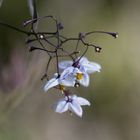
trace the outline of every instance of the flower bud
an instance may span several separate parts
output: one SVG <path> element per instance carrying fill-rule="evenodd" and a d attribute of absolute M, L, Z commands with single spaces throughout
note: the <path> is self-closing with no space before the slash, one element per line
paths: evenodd
<path fill-rule="evenodd" d="M 64 27 L 62 23 L 60 21 L 57 25 L 57 28 L 60 30 L 62 30 Z"/>
<path fill-rule="evenodd" d="M 85 38 L 85 34 L 83 33 L 79 33 L 79 38 L 81 39 Z"/>
<path fill-rule="evenodd" d="M 100 47 L 95 47 L 95 52 L 96 52 L 100 53 L 102 48 Z"/>
<path fill-rule="evenodd" d="M 80 85 L 77 81 L 77 83 L 75 83 L 74 87 L 77 87 L 75 88 L 80 87 Z"/>

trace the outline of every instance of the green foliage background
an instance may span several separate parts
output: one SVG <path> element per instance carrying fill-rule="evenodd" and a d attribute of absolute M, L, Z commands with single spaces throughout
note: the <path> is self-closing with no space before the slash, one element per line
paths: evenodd
<path fill-rule="evenodd" d="M 139 62 L 140 50 L 139 43 L 140 45 L 140 0 L 87 0 L 58 0 L 39 0 L 37 3 L 38 11 L 40 16 L 47 15 L 53 15 L 64 24 L 64 29 L 63 33 L 70 36 L 75 36 L 80 32 L 86 32 L 96 30 L 115 31 L 119 33 L 119 39 L 113 39 L 108 36 L 100 35 L 95 35 L 90 38 L 90 41 L 103 47 L 102 53 L 96 55 L 92 49 L 87 54 L 89 59 L 99 63 L 102 65 L 102 70 L 100 74 L 93 74 L 91 77 L 91 83 L 89 88 L 82 88 L 74 90 L 73 92 L 88 99 L 92 102 L 92 107 L 84 109 L 84 114 L 82 119 L 80 119 L 75 116 L 71 116 L 67 113 L 61 115 L 53 112 L 50 108 L 52 103 L 61 96 L 53 89 L 46 93 L 43 92 L 42 88 L 45 81 L 41 83 L 40 78 L 44 71 L 45 65 L 47 61 L 47 56 L 38 52 L 30 54 L 24 42 L 25 40 L 25 36 L 10 29 L 0 26 L 0 140 L 55 140 L 53 139 L 61 140 L 65 139 L 70 140 L 132 140 L 140 140 L 140 88 L 139 84 L 140 74 L 140 66 Z M 22 24 L 23 21 L 30 18 L 26 1 L 12 0 L 4 0 L 1 8 L 0 9 L 0 21 L 4 21 L 10 24 L 23 29 Z M 54 28 L 46 24 L 42 24 L 43 30 L 47 29 Z M 50 71 L 54 71 L 54 66 L 52 66 Z"/>

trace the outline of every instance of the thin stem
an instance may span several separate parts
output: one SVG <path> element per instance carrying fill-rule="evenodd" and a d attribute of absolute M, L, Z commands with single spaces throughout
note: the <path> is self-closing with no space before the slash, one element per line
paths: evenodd
<path fill-rule="evenodd" d="M 60 45 L 60 46 L 65 43 L 69 41 L 79 40 L 79 38 L 67 38 L 61 42 Z"/>
<path fill-rule="evenodd" d="M 75 58 L 71 55 L 73 55 L 73 53 L 69 53 L 65 50 L 62 48 L 57 48 L 60 49 L 62 52 L 66 53 L 67 57 L 68 55 L 74 62 Z"/>
<path fill-rule="evenodd" d="M 111 32 L 101 31 L 91 31 L 93 32 L 89 32 L 85 34 L 85 36 L 96 33 L 107 34 L 113 36 L 115 38 L 119 37 L 118 36 L 118 33 Z"/>
<path fill-rule="evenodd" d="M 46 68 L 46 72 L 41 79 L 42 81 L 46 76 L 48 81 L 49 80 L 48 73 L 49 66 L 52 59 L 52 57 L 50 56 L 48 61 L 47 64 Z"/>
<path fill-rule="evenodd" d="M 88 45 L 84 45 L 86 46 L 86 50 L 84 52 L 80 57 L 79 60 L 87 53 L 89 45 L 88 47 Z"/>
<path fill-rule="evenodd" d="M 40 48 L 32 46 L 29 51 L 31 52 L 32 51 L 36 50 L 40 50 L 51 53 L 54 53 L 56 51 L 50 51 L 43 48 Z"/>
<path fill-rule="evenodd" d="M 79 43 L 79 40 L 78 40 L 76 45 L 75 52 L 77 52 Z M 75 57 L 77 58 L 77 53 L 75 53 Z"/>
<path fill-rule="evenodd" d="M 56 46 L 45 38 L 44 39 L 45 41 L 52 46 L 56 48 Z"/>
<path fill-rule="evenodd" d="M 29 24 L 33 23 L 33 22 L 38 20 L 38 21 L 42 19 L 50 18 L 54 20 L 55 22 L 56 20 L 53 16 L 49 15 L 50 16 L 45 16 L 36 18 L 29 20 L 23 22 L 23 25 L 26 26 Z"/>
<path fill-rule="evenodd" d="M 86 46 L 91 46 L 95 48 L 99 46 L 93 45 L 95 44 L 90 44 L 83 41 L 85 40 L 81 39 L 80 41 Z"/>
<path fill-rule="evenodd" d="M 28 35 L 28 36 L 32 34 L 31 32 L 28 32 L 15 27 L 3 22 L 0 22 L 0 26 L 1 24 L 2 26 L 10 28 L 21 33 Z"/>
<path fill-rule="evenodd" d="M 59 74 L 59 69 L 58 62 L 59 64 L 58 55 L 57 49 L 55 53 L 56 55 L 56 60 L 57 70 L 58 76 L 60 73 Z"/>
<path fill-rule="evenodd" d="M 48 36 L 46 36 L 46 37 L 41 34 L 39 34 L 43 36 L 43 38 L 39 38 L 40 40 L 44 40 L 48 39 L 56 37 L 54 35 Z M 25 42 L 28 43 L 26 44 L 31 43 L 39 40 L 35 38 L 32 39 L 29 39 Z M 53 44 L 52 46 L 54 46 Z M 48 41 L 49 40 L 47 40 L 47 41 Z"/>

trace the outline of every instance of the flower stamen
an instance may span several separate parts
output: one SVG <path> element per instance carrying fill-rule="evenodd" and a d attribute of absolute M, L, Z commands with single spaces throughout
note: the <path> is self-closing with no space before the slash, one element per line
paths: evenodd
<path fill-rule="evenodd" d="M 83 77 L 83 73 L 77 73 L 76 75 L 76 79 L 79 80 L 81 80 Z"/>
<path fill-rule="evenodd" d="M 65 88 L 64 85 L 61 85 L 60 83 L 59 88 L 62 92 L 66 89 Z"/>

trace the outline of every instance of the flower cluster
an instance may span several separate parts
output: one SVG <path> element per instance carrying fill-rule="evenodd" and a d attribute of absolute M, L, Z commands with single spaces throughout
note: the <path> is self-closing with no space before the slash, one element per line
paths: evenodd
<path fill-rule="evenodd" d="M 69 110 L 77 115 L 81 117 L 82 115 L 82 110 L 81 105 L 90 105 L 89 101 L 81 97 L 76 97 L 78 96 L 74 95 L 71 96 L 69 91 L 65 88 L 68 87 L 76 87 L 81 85 L 85 87 L 88 87 L 89 85 L 89 74 L 96 72 L 100 72 L 101 66 L 98 64 L 94 62 L 90 62 L 86 57 L 80 57 L 73 61 L 65 61 L 59 62 L 59 69 L 63 70 L 62 71 L 61 74 L 55 73 L 53 78 L 48 81 L 47 82 L 44 87 L 44 91 L 47 92 L 50 88 L 55 87 L 61 91 L 64 95 L 64 99 L 62 99 L 55 104 L 54 110 L 59 113 L 62 113 L 68 110 Z"/>
<path fill-rule="evenodd" d="M 44 87 L 44 91 L 46 92 L 51 88 L 55 88 L 60 90 L 60 91 L 64 96 L 64 98 L 58 101 L 54 106 L 54 111 L 60 113 L 62 113 L 68 110 L 73 113 L 81 117 L 83 113 L 81 106 L 86 105 L 90 105 L 89 101 L 81 97 L 77 97 L 76 95 L 71 95 L 71 93 L 68 89 L 68 87 L 77 87 L 81 86 L 88 87 L 89 85 L 89 74 L 96 72 L 100 72 L 101 68 L 102 67 L 98 64 L 94 62 L 88 60 L 85 56 L 89 48 L 94 48 L 95 53 L 100 53 L 102 48 L 101 47 L 87 41 L 87 37 L 98 33 L 100 34 L 104 34 L 109 35 L 115 38 L 117 38 L 118 34 L 113 32 L 97 31 L 93 31 L 85 33 L 83 33 L 79 32 L 76 37 L 67 37 L 61 33 L 61 30 L 65 28 L 64 27 L 62 23 L 58 21 L 55 17 L 51 15 L 47 16 L 39 17 L 37 12 L 35 0 L 28 0 L 29 9 L 30 11 L 31 19 L 24 21 L 23 24 L 24 27 L 29 26 L 28 30 L 23 30 L 0 21 L 0 25 L 8 27 L 17 31 L 27 36 L 26 43 L 30 52 L 37 51 L 35 50 L 41 51 L 47 54 L 48 61 L 46 67 L 45 73 L 42 77 L 41 80 L 47 79 L 47 81 Z M 41 21 L 45 19 L 54 21 L 53 27 L 56 29 L 50 32 L 46 31 L 40 31 L 37 25 L 39 25 Z M 53 77 L 50 80 L 49 75 L 50 75 L 48 71 L 50 67 L 50 62 L 51 64 L 52 60 L 55 60 L 55 64 L 56 71 Z M 64 61 L 60 62 L 59 58 L 62 57 L 68 57 L 72 60 Z M 67 51 L 67 47 L 71 47 L 71 51 Z M 72 46 L 70 45 L 76 43 Z M 80 48 L 83 47 L 83 49 Z"/>
<path fill-rule="evenodd" d="M 81 107 L 82 105 L 86 105 L 90 106 L 90 102 L 87 100 L 81 97 L 77 97 L 76 95 L 69 96 L 71 95 L 69 95 L 65 96 L 62 100 L 61 98 L 54 106 L 54 108 L 55 112 L 62 113 L 68 110 L 71 112 L 76 114 L 77 116 L 82 117 L 83 111 Z"/>
<path fill-rule="evenodd" d="M 54 105 L 54 111 L 58 113 L 62 113 L 67 111 L 68 110 L 72 113 L 76 114 L 80 117 L 82 117 L 83 112 L 81 106 L 84 105 L 90 105 L 90 102 L 88 100 L 81 97 L 77 97 L 76 95 L 71 94 L 71 93 L 68 88 L 69 87 L 78 87 L 82 86 L 87 87 L 89 86 L 89 80 L 90 82 L 89 74 L 91 74 L 95 72 L 100 72 L 101 68 L 102 67 L 98 64 L 94 62 L 88 60 L 85 56 L 89 48 L 94 48 L 94 49 L 96 53 L 100 53 L 102 48 L 92 43 L 87 42 L 87 38 L 89 35 L 97 33 L 110 35 L 114 37 L 115 38 L 117 37 L 117 33 L 108 32 L 102 31 L 95 31 L 84 33 L 79 32 L 78 37 L 66 37 L 65 35 L 61 34 L 61 30 L 65 28 L 64 27 L 62 23 L 57 21 L 53 16 L 47 16 L 43 17 L 36 17 L 30 20 L 28 20 L 24 22 L 24 26 L 29 25 L 31 25 L 31 29 L 28 33 L 28 37 L 26 43 L 27 43 L 29 47 L 29 51 L 32 52 L 35 50 L 46 52 L 48 57 L 49 57 L 45 73 L 41 79 L 43 80 L 46 78 L 47 82 L 44 86 L 44 91 L 46 92 L 51 88 L 59 89 L 59 90 L 63 95 L 64 97 L 56 103 Z M 39 21 L 44 19 L 45 18 L 50 19 L 54 21 L 55 23 L 56 31 L 54 32 L 42 32 L 36 31 L 35 26 L 37 22 L 39 25 Z M 54 59 L 56 63 L 56 71 L 52 78 L 50 78 L 48 70 L 49 70 L 52 59 Z M 68 42 L 76 42 L 76 44 L 71 50 L 73 51 L 69 52 L 66 48 L 65 45 L 69 46 L 71 44 Z M 60 61 L 60 57 L 68 57 L 71 59 L 69 60 Z M 31 44 L 35 42 L 38 42 L 39 46 L 34 46 Z M 81 51 L 81 43 L 84 48 L 83 47 L 83 51 Z M 56 41 L 51 41 L 54 40 Z"/>

